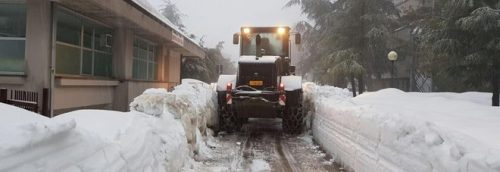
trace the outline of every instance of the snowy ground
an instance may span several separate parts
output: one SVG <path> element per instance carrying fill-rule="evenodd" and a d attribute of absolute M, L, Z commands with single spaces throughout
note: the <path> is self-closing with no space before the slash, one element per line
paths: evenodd
<path fill-rule="evenodd" d="M 264 172 L 275 171 L 298 172 L 302 171 L 329 172 L 338 172 L 338 166 L 332 162 L 331 157 L 327 156 L 319 147 L 313 143 L 312 136 L 307 133 L 299 136 L 294 136 L 282 134 L 281 127 L 281 120 L 277 119 L 250 119 L 248 123 L 244 124 L 241 132 L 231 133 L 232 134 L 221 133 L 216 137 L 210 139 L 209 144 L 210 150 L 212 157 L 199 162 L 194 163 L 191 168 L 192 171 L 237 172 Z"/>
<path fill-rule="evenodd" d="M 500 109 L 489 106 L 490 94 L 480 93 L 407 93 L 392 89 L 369 93 L 352 98 L 348 90 L 308 83 L 304 84 L 305 97 L 310 113 L 312 135 L 293 136 L 282 134 L 280 119 L 252 119 L 243 127 L 242 132 L 229 134 L 221 133 L 215 137 L 210 127 L 216 127 L 218 122 L 214 87 L 195 80 L 185 80 L 172 93 L 162 89 L 148 89 L 131 103 L 131 112 L 92 110 L 83 110 L 66 113 L 51 119 L 8 105 L 0 104 L 0 171 L 199 171 L 340 171 L 335 162 L 340 162 L 356 172 L 375 171 L 486 171 L 500 171 Z M 317 146 L 313 139 L 322 147 Z"/>
<path fill-rule="evenodd" d="M 482 171 L 500 171 L 500 123 L 500 108 L 488 106 L 492 94 L 480 93 L 407 93 L 394 89 L 387 89 L 376 92 L 368 93 L 352 98 L 347 90 L 326 86 L 320 86 L 310 83 L 304 84 L 305 92 L 305 97 L 312 106 L 312 127 L 314 138 L 326 151 L 334 155 L 335 159 L 357 172 L 374 171 L 455 171 L 469 172 Z"/>
<path fill-rule="evenodd" d="M 81 110 L 63 114 L 51 119 L 8 105 L 0 104 L 0 164 L 0 171 L 111 171 L 186 171 L 245 171 L 255 172 L 280 171 L 336 171 L 331 159 L 314 144 L 310 135 L 299 136 L 285 136 L 281 131 L 281 123 L 280 119 L 262 120 L 252 120 L 243 126 L 243 132 L 228 134 L 220 133 L 217 137 L 213 137 L 213 132 L 208 127 L 217 127 L 216 105 L 214 87 L 195 80 L 183 80 L 183 84 L 176 87 L 172 93 L 162 89 L 148 89 L 130 104 L 131 112 L 123 112 L 96 110 Z"/>
<path fill-rule="evenodd" d="M 193 80 L 183 80 L 183 84 L 177 87 L 175 91 L 170 93 L 163 89 L 151 89 L 135 99 L 131 106 L 131 112 L 120 112 L 96 110 L 82 110 L 63 114 L 51 119 L 11 106 L 0 103 L 0 171 L 143 171 L 180 171 L 191 163 L 193 158 L 202 158 L 207 155 L 203 136 L 211 133 L 207 126 L 216 126 L 214 93 L 209 85 Z"/>

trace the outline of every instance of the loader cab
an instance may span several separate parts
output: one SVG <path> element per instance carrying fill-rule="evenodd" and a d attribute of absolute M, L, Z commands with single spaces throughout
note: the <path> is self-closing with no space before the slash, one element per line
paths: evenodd
<path fill-rule="evenodd" d="M 266 56 L 271 56 L 290 57 L 290 27 L 242 27 L 239 34 L 235 34 L 233 37 L 233 44 L 240 44 L 240 56 L 255 56 L 259 57 Z M 295 40 L 300 42 L 300 35 L 297 34 Z"/>
<path fill-rule="evenodd" d="M 247 86 L 249 90 L 255 89 L 269 91 L 276 90 L 280 81 L 279 77 L 292 74 L 294 69 L 291 65 L 290 50 L 290 27 L 243 27 L 239 34 L 235 34 L 233 37 L 233 44 L 240 44 L 240 59 L 238 63 L 237 87 L 243 86 Z M 296 43 L 300 43 L 300 35 L 296 34 L 295 39 Z"/>

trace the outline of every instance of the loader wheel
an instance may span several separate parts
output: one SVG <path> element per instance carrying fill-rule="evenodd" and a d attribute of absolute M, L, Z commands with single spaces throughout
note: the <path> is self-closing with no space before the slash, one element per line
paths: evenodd
<path fill-rule="evenodd" d="M 221 108 L 220 118 L 221 116 L 220 123 L 220 128 L 224 131 L 230 132 L 237 131 L 241 128 L 241 123 L 236 116 L 235 112 L 233 111 L 231 106 L 228 105 Z"/>
<path fill-rule="evenodd" d="M 305 124 L 304 119 L 304 115 L 302 109 L 302 92 L 293 92 L 289 94 L 287 94 L 287 97 L 291 98 L 287 103 L 283 116 L 282 125 L 284 132 L 290 134 L 300 134 L 302 131 Z"/>
<path fill-rule="evenodd" d="M 291 107 L 286 110 L 286 114 L 284 115 L 282 123 L 284 132 L 290 134 L 300 134 L 302 131 L 304 124 L 304 118 L 302 112 L 302 108 L 300 107 Z"/>

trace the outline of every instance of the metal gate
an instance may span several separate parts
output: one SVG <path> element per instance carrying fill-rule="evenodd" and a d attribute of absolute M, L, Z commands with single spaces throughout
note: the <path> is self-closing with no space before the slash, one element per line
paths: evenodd
<path fill-rule="evenodd" d="M 34 112 L 45 116 L 50 117 L 50 115 L 48 105 L 49 97 L 48 93 L 49 93 L 47 88 L 44 88 L 42 92 L 41 103 L 39 97 L 39 92 L 34 91 L 16 90 L 10 90 L 2 88 L 1 90 L 0 88 L 0 102 L 3 103 L 8 104 Z"/>

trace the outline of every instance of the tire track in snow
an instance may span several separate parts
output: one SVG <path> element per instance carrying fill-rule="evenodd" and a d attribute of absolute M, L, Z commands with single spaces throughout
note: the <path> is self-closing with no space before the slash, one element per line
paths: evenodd
<path fill-rule="evenodd" d="M 318 150 L 312 141 L 304 140 L 304 136 L 298 136 L 288 135 L 282 132 L 281 125 L 281 120 L 269 119 L 251 119 L 249 122 L 243 125 L 241 132 L 222 134 L 218 137 L 221 146 L 215 148 L 216 158 L 208 161 L 205 161 L 202 168 L 198 168 L 198 171 L 217 171 L 246 172 L 250 171 L 255 160 L 264 160 L 269 166 L 271 171 L 284 172 L 316 171 L 321 172 L 338 172 L 333 165 L 326 165 L 330 159 L 325 159 Z"/>
<path fill-rule="evenodd" d="M 273 171 L 298 172 L 302 170 L 298 167 L 296 162 L 294 158 L 291 154 L 286 144 L 283 144 L 281 137 L 283 137 L 283 134 L 280 129 L 282 127 L 267 124 L 269 125 L 246 125 L 244 129 L 246 135 L 248 136 L 244 145 L 243 154 L 240 155 L 245 159 L 247 165 L 251 164 L 252 160 L 257 159 L 269 159 L 269 157 L 273 157 L 269 163 L 273 165 Z M 266 153 L 272 153 L 271 155 L 267 155 Z"/>
<path fill-rule="evenodd" d="M 231 162 L 230 169 L 233 171 L 243 171 L 243 169 L 246 169 L 248 165 L 247 166 L 248 162 L 246 160 L 245 156 L 235 156 L 233 160 Z M 243 134 L 241 135 L 245 135 L 241 138 L 244 139 L 244 142 L 240 144 L 240 148 L 238 152 L 238 155 L 245 155 L 245 152 L 247 152 L 249 148 L 250 138 L 251 136 L 248 134 Z"/>
<path fill-rule="evenodd" d="M 282 133 L 278 134 L 276 134 L 276 148 L 280 156 L 281 161 L 282 159 L 283 169 L 284 171 L 299 172 L 301 172 L 302 171 L 300 167 L 297 166 L 297 163 L 294 158 L 290 152 L 289 147 L 284 144 L 281 139 Z"/>

